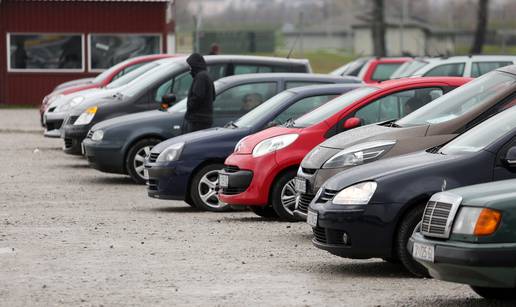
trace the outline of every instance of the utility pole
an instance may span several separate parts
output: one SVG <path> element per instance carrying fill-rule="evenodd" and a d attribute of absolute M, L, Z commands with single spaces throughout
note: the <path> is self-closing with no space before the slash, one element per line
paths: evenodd
<path fill-rule="evenodd" d="M 400 55 L 402 55 L 404 51 L 405 48 L 404 43 L 404 33 L 407 15 L 408 15 L 408 5 L 407 0 L 402 0 L 402 5 L 400 22 L 399 26 L 400 36 Z"/>
<path fill-rule="evenodd" d="M 304 21 L 304 14 L 305 13 L 301 12 L 299 14 L 299 29 L 300 35 L 300 51 L 301 57 L 304 57 L 304 46 L 303 42 L 304 36 L 304 25 L 303 27 Z"/>

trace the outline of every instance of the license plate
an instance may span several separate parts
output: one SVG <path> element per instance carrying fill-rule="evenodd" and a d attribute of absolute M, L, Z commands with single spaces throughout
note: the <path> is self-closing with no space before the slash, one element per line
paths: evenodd
<path fill-rule="evenodd" d="M 85 153 L 85 148 L 83 143 L 81 141 L 81 153 L 84 157 Z"/>
<path fill-rule="evenodd" d="M 149 174 L 148 169 L 144 168 L 144 178 L 147 179 L 149 178 Z"/>
<path fill-rule="evenodd" d="M 306 185 L 306 180 L 302 178 L 296 178 L 295 181 L 295 188 L 297 192 L 302 193 L 306 193 L 306 189 L 307 183 Z"/>
<path fill-rule="evenodd" d="M 431 245 L 429 245 L 418 243 L 414 243 L 413 248 L 412 254 L 414 258 L 431 262 L 434 262 L 434 255 L 435 247 Z"/>
<path fill-rule="evenodd" d="M 223 188 L 227 188 L 229 185 L 229 176 L 224 174 L 219 174 L 219 186 Z"/>
<path fill-rule="evenodd" d="M 317 227 L 318 214 L 317 213 L 312 211 L 308 211 L 307 219 L 307 223 L 312 227 Z"/>

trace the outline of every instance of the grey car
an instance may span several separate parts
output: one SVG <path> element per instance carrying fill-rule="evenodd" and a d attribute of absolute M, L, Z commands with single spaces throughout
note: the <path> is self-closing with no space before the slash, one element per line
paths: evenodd
<path fill-rule="evenodd" d="M 85 154 L 92 167 L 105 172 L 127 174 L 137 183 L 145 183 L 146 177 L 143 163 L 153 146 L 164 140 L 180 135 L 184 116 L 186 109 L 186 98 L 165 111 L 156 110 L 121 116 L 101 122 L 92 127 L 83 143 Z M 216 99 L 214 103 L 213 126 L 220 127 L 238 118 L 278 93 L 290 88 L 316 84 L 359 83 L 359 79 L 349 77 L 345 78 L 336 76 L 312 74 L 280 73 L 269 73 L 267 74 L 249 74 L 222 78 L 215 82 Z"/>
<path fill-rule="evenodd" d="M 516 103 L 516 64 L 486 74 L 439 98 L 397 121 L 390 121 L 361 127 L 337 135 L 322 143 L 305 156 L 298 170 L 297 180 L 304 182 L 305 190 L 297 190 L 298 194 L 294 214 L 302 220 L 306 219 L 307 210 L 308 206 L 323 183 L 331 177 L 343 171 L 358 165 L 389 157 L 396 156 L 429 148 L 445 143 L 493 115 L 512 106 Z"/>

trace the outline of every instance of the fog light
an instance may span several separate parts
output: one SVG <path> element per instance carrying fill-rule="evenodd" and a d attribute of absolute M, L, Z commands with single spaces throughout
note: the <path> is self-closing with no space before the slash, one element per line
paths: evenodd
<path fill-rule="evenodd" d="M 343 233 L 342 237 L 342 241 L 344 244 L 345 245 L 349 245 L 350 242 L 349 237 L 347 233 Z"/>

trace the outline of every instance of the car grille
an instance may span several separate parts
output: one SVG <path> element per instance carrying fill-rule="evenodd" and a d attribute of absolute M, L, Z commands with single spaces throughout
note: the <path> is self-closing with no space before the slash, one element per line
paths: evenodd
<path fill-rule="evenodd" d="M 91 138 L 92 137 L 94 132 L 91 130 L 90 130 L 87 135 L 86 138 Z"/>
<path fill-rule="evenodd" d="M 148 160 L 150 163 L 154 163 L 156 162 L 158 158 L 160 153 L 153 153 L 151 152 L 149 157 Z"/>
<path fill-rule="evenodd" d="M 240 168 L 236 166 L 227 165 L 224 167 L 224 171 L 226 171 L 228 173 L 235 173 L 239 171 L 240 169 Z"/>
<path fill-rule="evenodd" d="M 60 129 L 63 123 L 63 120 L 58 120 L 56 121 L 47 121 L 46 125 L 47 131 L 51 131 L 56 129 Z"/>
<path fill-rule="evenodd" d="M 238 188 L 235 187 L 231 188 L 223 188 L 222 190 L 222 194 L 227 195 L 234 195 L 242 193 L 247 189 L 245 188 Z"/>
<path fill-rule="evenodd" d="M 48 112 L 54 112 L 54 111 L 56 108 L 57 107 L 52 107 L 48 109 Z"/>
<path fill-rule="evenodd" d="M 316 169 L 306 168 L 302 168 L 302 172 L 306 174 L 312 174 L 310 175 L 316 174 L 314 173 L 318 170 Z"/>
<path fill-rule="evenodd" d="M 80 116 L 69 116 L 67 119 L 66 124 L 71 125 L 73 125 L 78 118 Z"/>
<path fill-rule="evenodd" d="M 452 210 L 453 204 L 434 201 L 429 201 L 424 211 L 421 227 L 422 234 L 426 236 L 448 238 L 450 230 L 447 229 L 448 221 L 450 214 Z"/>
<path fill-rule="evenodd" d="M 308 210 L 308 208 L 313 199 L 314 199 L 315 195 L 309 194 L 300 194 L 298 201 L 297 210 L 305 214 L 307 214 Z"/>
<path fill-rule="evenodd" d="M 325 229 L 320 227 L 314 227 L 313 229 L 312 227 L 314 238 L 315 240 L 321 243 L 327 243 L 327 238 Z"/>
<path fill-rule="evenodd" d="M 333 199 L 338 192 L 337 190 L 324 189 L 318 199 L 317 202 L 322 203 L 324 203 Z"/>
<path fill-rule="evenodd" d="M 149 179 L 147 182 L 147 187 L 149 191 L 157 191 L 158 189 L 158 180 L 154 179 Z"/>
<path fill-rule="evenodd" d="M 65 148 L 69 148 L 73 147 L 73 140 L 70 138 L 66 138 L 64 139 L 65 147 Z"/>

